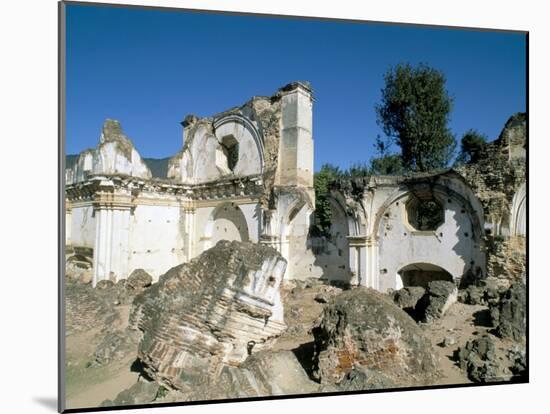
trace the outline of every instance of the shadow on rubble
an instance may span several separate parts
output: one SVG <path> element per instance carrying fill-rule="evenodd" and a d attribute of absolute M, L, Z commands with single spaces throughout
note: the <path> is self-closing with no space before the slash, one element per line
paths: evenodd
<path fill-rule="evenodd" d="M 154 381 L 154 379 L 152 378 L 145 372 L 144 367 L 142 363 L 138 357 L 133 363 L 132 363 L 130 368 L 131 372 L 138 373 L 140 377 L 141 377 L 148 381 Z"/>
<path fill-rule="evenodd" d="M 480 327 L 485 327 L 489 328 L 493 327 L 493 325 L 490 310 L 488 309 L 484 309 L 478 311 L 473 314 L 474 320 L 474 325 Z"/>
<path fill-rule="evenodd" d="M 319 382 L 319 380 L 315 378 L 313 374 L 314 368 L 314 364 L 313 360 L 314 354 L 314 342 L 304 343 L 297 347 L 292 350 L 297 359 L 308 376 L 312 381 Z"/>

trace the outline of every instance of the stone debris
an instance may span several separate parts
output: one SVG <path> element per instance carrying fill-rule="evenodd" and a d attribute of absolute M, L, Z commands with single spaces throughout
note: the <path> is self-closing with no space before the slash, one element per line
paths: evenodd
<path fill-rule="evenodd" d="M 455 284 L 451 282 L 438 280 L 429 283 L 426 292 L 418 302 L 415 309 L 419 319 L 424 322 L 429 322 L 442 317 L 452 304 L 457 301 L 458 294 L 458 290 Z"/>
<path fill-rule="evenodd" d="M 414 310 L 418 302 L 424 295 L 426 291 L 423 287 L 417 286 L 411 286 L 409 287 L 405 287 L 393 292 L 392 297 L 396 305 L 402 309 L 409 309 Z"/>
<path fill-rule="evenodd" d="M 125 284 L 126 288 L 137 293 L 141 292 L 152 284 L 153 280 L 152 276 L 142 269 L 135 269 L 129 276 Z"/>
<path fill-rule="evenodd" d="M 164 397 L 156 400 L 155 402 L 190 401 L 200 401 L 256 397 L 279 395 L 307 394 L 320 392 L 320 385 L 309 378 L 292 351 L 285 351 L 267 352 L 263 351 L 249 357 L 246 362 L 238 367 L 225 366 L 218 378 L 209 382 L 207 386 L 196 386 L 191 388 L 186 392 L 172 390 Z"/>
<path fill-rule="evenodd" d="M 314 364 L 315 368 L 313 374 L 322 384 L 338 384 L 357 365 L 373 370 L 382 372 L 399 385 L 428 383 L 435 373 L 436 362 L 431 344 L 422 331 L 408 315 L 400 309 L 385 295 L 371 289 L 359 288 L 344 292 L 330 301 L 323 310 L 319 324 L 313 331 L 315 344 Z"/>
<path fill-rule="evenodd" d="M 443 341 L 442 340 L 441 346 L 445 347 L 449 347 L 454 345 L 457 343 L 456 338 L 457 337 L 451 336 L 446 336 Z"/>
<path fill-rule="evenodd" d="M 114 400 L 106 400 L 101 403 L 100 407 L 107 407 L 133 405 L 146 404 L 155 401 L 160 387 L 156 382 L 151 382 L 141 379 L 129 388 L 120 392 Z"/>
<path fill-rule="evenodd" d="M 382 389 L 390 389 L 398 387 L 395 382 L 379 371 L 371 370 L 361 366 L 355 366 L 351 371 L 346 374 L 340 383 L 336 384 L 329 384 L 322 387 L 322 392 L 354 391 L 358 391 Z"/>
<path fill-rule="evenodd" d="M 499 370 L 499 364 L 497 359 L 495 346 L 491 337 L 487 335 L 482 336 L 467 342 L 464 347 L 458 349 L 457 356 L 460 368 L 466 371 L 469 379 L 479 383 L 500 381 L 502 379 Z"/>
<path fill-rule="evenodd" d="M 135 298 L 130 318 L 130 327 L 144 332 L 138 348 L 138 355 L 146 374 L 168 388 L 186 390 L 198 384 L 216 380 L 226 365 L 238 366 L 252 353 L 270 348 L 286 328 L 283 318 L 283 309 L 279 290 L 287 262 L 272 248 L 251 243 L 220 241 L 216 245 L 188 263 L 174 267 L 161 277 L 157 283 Z"/>
<path fill-rule="evenodd" d="M 113 305 L 114 302 L 117 298 L 117 292 L 113 289 L 107 289 L 101 290 L 95 289 L 89 284 L 85 284 L 72 280 L 67 280 L 65 286 L 65 334 L 68 336 L 78 332 L 83 332 L 98 328 L 105 333 L 110 331 L 112 326 L 116 321 L 120 321 L 121 315 Z"/>
<path fill-rule="evenodd" d="M 104 290 L 112 288 L 115 284 L 113 281 L 109 280 L 100 280 L 96 285 L 96 289 L 100 290 Z"/>
<path fill-rule="evenodd" d="M 526 329 L 526 316 L 527 312 L 526 293 L 526 286 L 521 282 L 516 282 L 502 295 L 499 303 L 490 306 L 491 318 L 496 329 L 497 335 L 503 338 L 510 338 L 516 341 L 525 341 Z"/>
<path fill-rule="evenodd" d="M 103 366 L 116 361 L 122 361 L 129 355 L 135 351 L 138 343 L 135 332 L 124 330 L 126 331 L 118 330 L 109 333 L 105 336 L 97 347 L 94 354 L 94 360 L 91 366 Z"/>
<path fill-rule="evenodd" d="M 527 379 L 528 372 L 527 367 L 527 360 L 525 347 L 517 346 L 513 349 L 509 350 L 507 357 L 512 363 L 510 370 L 516 379 Z"/>
<path fill-rule="evenodd" d="M 341 293 L 342 289 L 332 286 L 322 286 L 319 293 L 315 296 L 314 300 L 318 302 L 323 304 L 328 303 L 329 300 L 333 297 Z"/>
<path fill-rule="evenodd" d="M 507 283 L 506 279 L 500 279 L 493 277 L 488 277 L 487 279 L 482 279 L 471 285 L 459 291 L 458 300 L 464 303 L 472 305 L 490 305 L 498 303 L 500 299 L 500 295 L 509 287 L 509 283 Z"/>

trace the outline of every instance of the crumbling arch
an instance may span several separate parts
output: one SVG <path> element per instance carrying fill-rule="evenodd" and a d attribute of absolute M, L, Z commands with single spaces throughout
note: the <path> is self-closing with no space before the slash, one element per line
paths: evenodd
<path fill-rule="evenodd" d="M 411 263 L 401 267 L 397 272 L 396 277 L 396 288 L 399 289 L 403 287 L 416 286 L 427 288 L 430 281 L 441 280 L 453 282 L 454 278 L 452 274 L 443 267 L 434 263 L 422 262 L 418 262 L 416 263 Z"/>
<path fill-rule="evenodd" d="M 239 206 L 231 201 L 220 205 L 215 208 L 210 215 L 205 227 L 204 238 L 207 242 L 205 245 L 205 249 L 212 247 L 220 240 L 239 241 L 250 241 L 249 231 L 246 219 L 243 212 Z"/>
<path fill-rule="evenodd" d="M 328 200 L 331 206 L 331 209 L 340 211 L 346 219 L 348 228 L 348 236 L 357 236 L 366 234 L 367 222 L 367 215 L 365 207 L 361 201 L 351 200 L 346 200 L 340 191 L 333 191 L 328 198 Z"/>
<path fill-rule="evenodd" d="M 238 147 L 237 155 L 238 159 L 234 161 L 234 168 L 229 168 L 235 175 L 246 175 L 259 174 L 263 173 L 264 167 L 264 153 L 262 136 L 253 123 L 247 118 L 239 114 L 230 114 L 215 120 L 213 123 L 214 132 L 219 142 L 221 147 L 227 147 L 226 141 L 231 137 L 230 141 L 234 141 L 233 148 Z"/>

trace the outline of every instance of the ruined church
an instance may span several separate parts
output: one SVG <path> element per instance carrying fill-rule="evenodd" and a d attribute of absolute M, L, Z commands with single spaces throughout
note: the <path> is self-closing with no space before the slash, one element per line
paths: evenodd
<path fill-rule="evenodd" d="M 255 96 L 243 105 L 206 118 L 189 115 L 183 120 L 183 148 L 169 160 L 166 175 L 156 176 L 124 133 L 118 121 L 108 120 L 104 123 L 97 147 L 80 153 L 75 163 L 66 169 L 65 231 L 67 265 L 90 270 L 94 287 L 101 280 L 121 281 L 136 269 L 143 269 L 157 279 L 169 269 L 192 259 L 222 240 L 235 240 L 263 244 L 274 248 L 288 261 L 284 279 L 321 278 L 334 283 L 367 286 L 384 292 L 406 286 L 425 286 L 432 280 L 459 281 L 470 278 L 481 278 L 511 267 L 524 275 L 524 260 L 517 259 L 517 253 L 525 252 L 526 216 L 526 114 L 516 114 L 509 119 L 498 139 L 485 145 L 478 155 L 476 162 L 453 169 L 403 176 L 373 176 L 338 181 L 332 184 L 329 198 L 333 221 L 328 235 L 320 236 L 311 231 L 315 218 L 314 166 L 313 115 L 313 94 L 309 83 L 294 82 L 281 88 L 271 96 Z"/>

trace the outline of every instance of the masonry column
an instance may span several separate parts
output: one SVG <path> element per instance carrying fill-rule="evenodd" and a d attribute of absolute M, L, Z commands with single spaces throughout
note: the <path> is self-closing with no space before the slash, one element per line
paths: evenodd
<path fill-rule="evenodd" d="M 183 207 L 184 221 L 184 237 L 186 261 L 190 261 L 193 257 L 196 250 L 195 247 L 195 213 L 196 209 L 191 202 L 185 202 Z"/>
<path fill-rule="evenodd" d="M 125 189 L 116 188 L 115 184 L 109 180 L 104 180 L 100 183 L 99 188 L 94 197 L 94 211 L 96 226 L 93 265 L 93 287 L 101 280 L 110 280 L 114 282 L 128 277 L 130 219 L 131 203 L 131 198 Z"/>
<path fill-rule="evenodd" d="M 375 238 L 369 237 L 366 241 L 366 256 L 368 264 L 366 274 L 367 272 L 367 286 L 377 290 L 379 290 L 380 283 L 379 282 L 379 262 L 378 258 L 379 250 L 379 241 Z"/>
<path fill-rule="evenodd" d="M 281 139 L 279 157 L 279 186 L 293 186 L 309 188 L 313 189 L 313 148 L 312 125 L 312 107 L 313 101 L 311 89 L 308 83 L 294 82 L 280 89 L 282 101 Z"/>
<path fill-rule="evenodd" d="M 367 238 L 363 235 L 356 236 L 348 236 L 350 268 L 352 274 L 352 278 L 350 282 L 351 286 L 369 286 L 368 281 L 368 269 L 369 261 L 367 255 Z"/>

